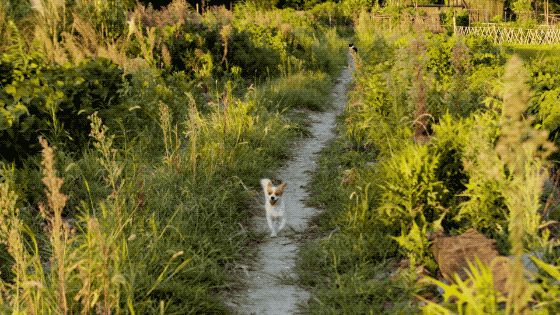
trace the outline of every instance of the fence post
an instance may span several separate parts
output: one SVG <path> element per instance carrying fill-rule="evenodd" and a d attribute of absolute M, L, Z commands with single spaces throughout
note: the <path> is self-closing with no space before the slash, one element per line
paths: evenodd
<path fill-rule="evenodd" d="M 545 15 L 546 25 L 549 26 L 549 0 L 546 0 L 545 9 Z"/>
<path fill-rule="evenodd" d="M 453 17 L 453 29 L 454 35 L 456 35 L 457 37 L 457 32 L 456 17 L 455 11 L 454 10 Z"/>

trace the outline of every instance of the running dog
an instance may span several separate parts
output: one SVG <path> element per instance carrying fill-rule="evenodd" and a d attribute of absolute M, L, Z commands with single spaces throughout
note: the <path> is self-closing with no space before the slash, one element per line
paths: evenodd
<path fill-rule="evenodd" d="M 271 179 L 261 179 L 261 185 L 263 189 L 265 197 L 265 203 L 266 217 L 268 225 L 271 231 L 271 237 L 276 237 L 279 232 L 283 229 L 286 223 L 286 215 L 285 204 L 282 196 L 287 185 L 286 183 L 282 183 L 277 186 L 273 186 Z M 276 227 L 278 220 L 279 221 L 278 230 Z"/>

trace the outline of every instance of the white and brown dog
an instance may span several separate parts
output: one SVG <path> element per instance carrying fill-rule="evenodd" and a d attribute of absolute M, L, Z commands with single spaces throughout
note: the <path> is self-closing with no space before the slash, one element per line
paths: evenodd
<path fill-rule="evenodd" d="M 286 223 L 286 215 L 285 204 L 282 196 L 287 184 L 283 183 L 277 186 L 273 186 L 271 179 L 261 179 L 261 185 L 263 189 L 265 197 L 265 204 L 266 216 L 267 222 L 271 231 L 271 237 L 276 237 L 279 232 L 283 229 Z M 276 227 L 278 220 L 279 221 L 278 230 Z"/>

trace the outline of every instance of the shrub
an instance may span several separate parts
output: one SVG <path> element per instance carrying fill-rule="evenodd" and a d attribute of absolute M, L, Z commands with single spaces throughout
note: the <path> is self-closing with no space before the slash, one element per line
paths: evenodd
<path fill-rule="evenodd" d="M 442 195 L 442 203 L 444 207 L 452 209 L 456 207 L 458 203 L 458 197 L 465 190 L 469 177 L 464 168 L 465 162 L 465 147 L 469 142 L 469 138 L 470 122 L 459 119 L 453 119 L 448 113 L 442 117 L 438 123 L 433 125 L 433 137 L 428 145 L 434 153 L 439 155 L 439 164 L 436 173 L 437 179 L 441 181 L 448 191 Z"/>
<path fill-rule="evenodd" d="M 255 77 L 260 78 L 269 75 L 275 76 L 279 73 L 280 56 L 281 52 L 265 44 L 258 44 L 253 42 L 251 33 L 247 31 L 241 31 L 233 36 L 230 49 L 231 53 L 230 65 L 240 67 L 242 69 L 242 74 L 244 77 L 251 78 Z"/>
<path fill-rule="evenodd" d="M 305 4 L 306 9 L 309 9 L 309 13 L 312 15 L 315 20 L 324 25 L 343 25 L 348 24 L 350 20 L 349 16 L 345 15 L 342 11 L 341 5 L 337 3 L 331 1 L 327 1 L 322 3 L 317 3 L 313 1 L 306 1 Z"/>
<path fill-rule="evenodd" d="M 390 223 L 399 222 L 405 226 L 409 226 L 414 221 L 418 220 L 423 224 L 439 219 L 444 210 L 441 204 L 441 198 L 446 189 L 441 181 L 437 180 L 436 173 L 439 163 L 440 155 L 432 154 L 427 146 L 418 146 L 410 144 L 401 151 L 396 153 L 381 164 L 382 168 L 381 175 L 383 179 L 381 186 L 381 202 L 379 209 L 381 216 Z"/>
<path fill-rule="evenodd" d="M 64 143 L 73 148 L 83 147 L 88 140 L 87 115 L 99 110 L 107 117 L 114 117 L 116 112 L 122 112 L 122 108 L 114 107 L 123 102 L 119 92 L 123 86 L 123 71 L 109 61 L 103 60 L 91 60 L 83 63 L 76 68 L 57 66 L 40 68 L 36 63 L 35 69 L 27 70 L 12 66 L 12 74 L 5 77 L 6 84 L 0 92 L 0 99 L 3 106 L 8 109 L 13 108 L 17 110 L 11 118 L 4 113 L 5 118 L 0 137 L 4 139 L 1 145 L 3 159 L 20 162 L 28 154 L 34 154 L 38 148 L 36 141 L 37 136 L 43 134 L 60 143 Z M 22 61 L 16 59 L 11 62 L 13 66 Z"/>
<path fill-rule="evenodd" d="M 412 265 L 419 264 L 424 264 L 433 269 L 434 265 L 430 258 L 427 250 L 428 244 L 427 233 L 442 230 L 441 223 L 448 210 L 442 206 L 442 198 L 448 191 L 442 181 L 438 180 L 436 173 L 440 162 L 440 156 L 430 152 L 428 147 L 410 144 L 401 151 L 396 153 L 385 161 L 382 161 L 380 175 L 382 177 L 380 202 L 376 210 L 387 225 L 397 224 L 401 226 L 400 236 L 395 239 L 409 257 Z"/>
<path fill-rule="evenodd" d="M 481 148 L 479 157 L 485 164 L 476 165 L 482 172 L 487 171 L 500 185 L 500 191 L 508 211 L 507 215 L 509 240 L 512 247 L 511 251 L 512 257 L 508 264 L 508 297 L 500 297 L 494 289 L 491 273 L 487 267 L 479 263 L 470 267 L 469 279 L 466 283 L 457 278 L 456 283 L 449 285 L 433 280 L 428 280 L 443 288 L 445 301 L 455 298 L 448 308 L 429 303 L 424 310 L 427 314 L 453 311 L 467 311 L 482 307 L 487 311 L 496 312 L 504 301 L 506 312 L 538 311 L 549 304 L 535 303 L 534 296 L 539 290 L 537 285 L 529 285 L 523 260 L 526 250 L 542 250 L 542 245 L 548 243 L 547 234 L 539 235 L 539 227 L 541 220 L 539 212 L 540 205 L 539 196 L 541 195 L 546 174 L 543 170 L 543 163 L 550 151 L 551 146 L 546 139 L 546 134 L 531 127 L 531 120 L 523 118 L 531 95 L 525 84 L 526 77 L 519 57 L 514 57 L 507 63 L 504 78 L 504 105 L 500 122 L 500 135 L 495 147 L 487 144 L 485 148 Z M 556 269 L 533 256 L 534 263 L 552 276 L 557 277 Z M 467 285 L 474 286 L 477 290 L 467 289 Z M 490 170 L 483 170 L 486 166 Z"/>
<path fill-rule="evenodd" d="M 251 214 L 252 190 L 262 176 L 271 176 L 271 171 L 289 156 L 287 144 L 299 128 L 286 112 L 291 105 L 321 109 L 328 98 L 331 78 L 345 61 L 344 43 L 333 30 L 324 35 L 307 14 L 290 10 L 265 12 L 245 4 L 250 10 L 234 13 L 216 10 L 198 16 L 178 0 L 163 12 L 139 9 L 131 15 L 127 35 L 125 1 L 102 1 L 77 3 L 65 5 L 68 20 L 45 21 L 53 35 L 47 39 L 37 32 L 35 44 L 26 43 L 28 34 L 19 34 L 16 27 L 7 34 L 8 40 L 1 46 L 0 77 L 0 140 L 9 150 L 1 147 L 2 158 L 20 160 L 21 168 L 0 180 L 2 280 L 0 284 L 1 312 L 50 313 L 223 313 L 228 310 L 217 298 L 219 291 L 232 287 L 231 269 L 234 263 L 250 253 L 248 244 L 260 237 L 244 228 Z M 45 175 L 39 170 L 38 146 L 34 138 L 44 134 L 57 150 L 45 146 Z M 42 194 L 41 176 L 49 183 L 47 196 Z M 41 206 L 42 217 L 34 207 L 39 201 L 55 207 Z M 260 57 L 270 69 L 257 68 Z M 370 240 L 361 246 L 360 253 L 365 253 Z M 267 78 L 265 83 L 254 80 Z"/>
<path fill-rule="evenodd" d="M 459 26 L 469 26 L 469 12 L 465 10 L 463 10 L 459 12 L 456 17 L 456 25 Z"/>
<path fill-rule="evenodd" d="M 464 168 L 469 177 L 466 189 L 462 196 L 468 198 L 460 204 L 459 211 L 455 219 L 488 235 L 496 238 L 507 233 L 507 223 L 508 213 L 503 194 L 504 185 L 506 180 L 506 172 L 497 160 L 496 156 L 491 153 L 499 131 L 496 114 L 491 112 L 485 115 L 474 116 L 465 127 L 465 136 L 467 140 L 464 144 Z"/>

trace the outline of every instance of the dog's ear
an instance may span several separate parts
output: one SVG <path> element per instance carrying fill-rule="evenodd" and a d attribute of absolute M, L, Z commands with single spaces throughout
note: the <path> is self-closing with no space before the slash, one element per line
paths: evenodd
<path fill-rule="evenodd" d="M 268 194 L 272 194 L 273 192 L 273 185 L 271 181 L 268 181 L 267 185 L 266 183 L 266 189 Z"/>
<path fill-rule="evenodd" d="M 284 182 L 282 183 L 278 186 L 277 191 L 276 189 L 277 194 L 281 195 L 286 187 L 287 187 L 287 183 Z"/>

